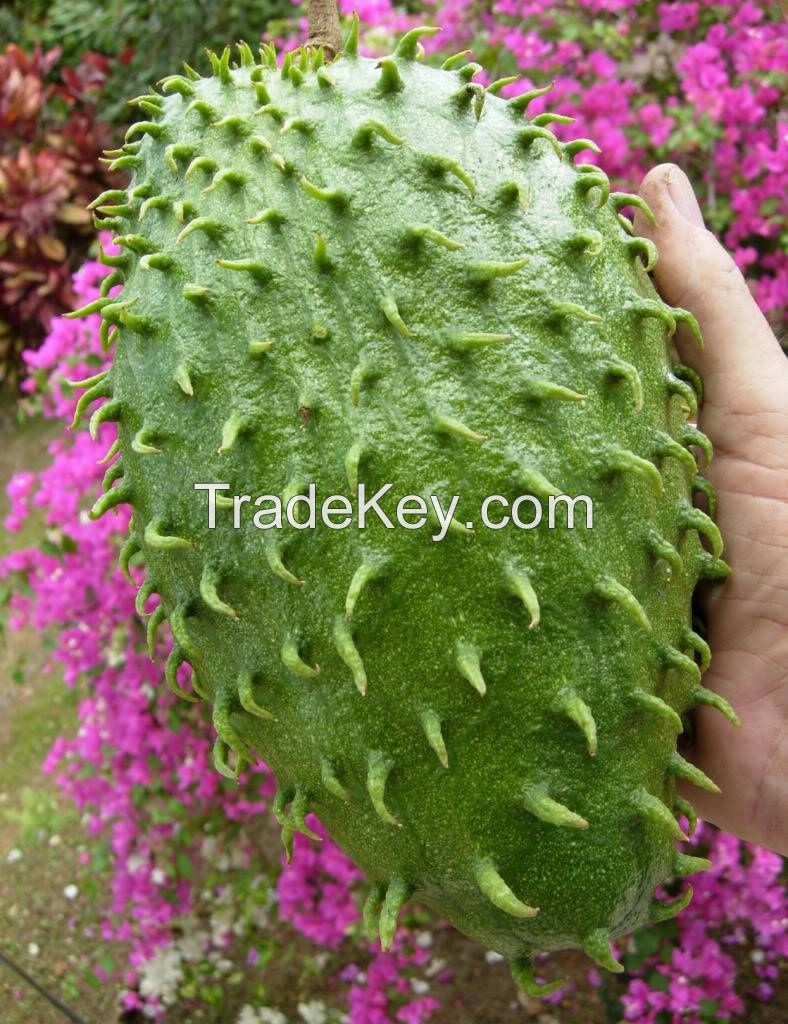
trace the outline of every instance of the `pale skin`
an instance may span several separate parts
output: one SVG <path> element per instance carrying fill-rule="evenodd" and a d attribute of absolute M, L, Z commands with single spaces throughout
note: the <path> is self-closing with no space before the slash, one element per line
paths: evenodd
<path fill-rule="evenodd" d="M 696 711 L 694 742 L 683 752 L 720 785 L 720 796 L 684 786 L 683 795 L 694 803 L 701 817 L 738 836 L 788 855 L 788 361 L 729 254 L 706 228 L 689 180 L 677 166 L 666 164 L 652 169 L 639 189 L 658 220 L 656 228 L 638 211 L 635 231 L 654 240 L 661 254 L 653 275 L 665 301 L 690 310 L 699 320 L 706 344 L 701 353 L 682 327 L 676 340 L 681 359 L 703 376 L 706 397 L 699 415 L 699 426 L 713 441 L 716 457 L 706 473 L 719 494 L 717 521 L 726 543 L 724 558 L 733 566 L 733 576 L 704 595 L 712 659 L 702 683 L 725 697 L 741 717 L 741 729 L 734 728 L 718 711 L 704 706 Z"/>

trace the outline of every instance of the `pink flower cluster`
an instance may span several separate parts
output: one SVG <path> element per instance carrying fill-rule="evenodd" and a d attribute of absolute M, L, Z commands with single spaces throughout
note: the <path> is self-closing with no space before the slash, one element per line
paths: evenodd
<path fill-rule="evenodd" d="M 329 838 L 322 824 L 311 814 L 307 820 L 309 827 L 323 839 L 319 845 L 298 833 L 294 838 L 294 858 L 290 869 L 283 871 L 277 883 L 277 892 L 280 917 L 287 920 L 303 934 L 317 944 L 328 949 L 337 949 L 346 937 L 348 932 L 359 920 L 358 908 L 353 896 L 354 889 L 363 876 L 350 860 Z"/>
<path fill-rule="evenodd" d="M 690 909 L 676 919 L 677 936 L 668 960 L 657 953 L 635 971 L 623 1000 L 625 1019 L 642 1024 L 703 1024 L 708 1018 L 703 1008 L 713 1003 L 716 1020 L 739 1020 L 746 1007 L 737 986 L 737 967 L 733 955 L 737 948 L 747 950 L 758 982 L 752 995 L 765 1002 L 772 997 L 781 964 L 788 953 L 788 905 L 782 877 L 784 869 L 782 857 L 701 824 L 692 843 L 708 845 L 712 868 L 693 879 L 694 896 Z"/>
<path fill-rule="evenodd" d="M 406 979 L 398 969 L 397 960 L 405 962 L 408 966 L 426 964 L 430 958 L 428 951 L 417 948 L 409 954 L 404 952 L 401 943 L 396 955 L 390 955 L 378 953 L 364 973 L 353 964 L 343 972 L 343 979 L 352 982 L 348 999 L 350 1024 L 390 1024 L 395 1021 L 405 1024 L 421 1024 L 429 1019 L 440 1007 L 439 1001 L 431 995 L 412 998 L 412 991 Z"/>
<path fill-rule="evenodd" d="M 45 550 L 31 549 L 11 554 L 0 563 L 0 577 L 24 578 L 26 589 L 16 589 L 10 599 L 10 628 L 28 626 L 57 638 L 53 658 L 61 664 L 67 686 L 90 677 L 90 694 L 79 706 L 80 728 L 75 738 L 58 738 L 43 765 L 86 816 L 89 835 L 108 836 L 114 864 L 112 898 L 103 936 L 133 943 L 132 963 L 141 962 L 168 934 L 175 917 L 190 909 L 189 884 L 172 870 L 173 842 L 179 823 L 173 808 L 192 820 L 201 817 L 206 806 L 232 820 L 252 817 L 264 810 L 259 773 L 251 773 L 244 787 L 226 787 L 212 767 L 210 731 L 161 686 L 161 671 L 148 658 L 134 607 L 134 591 L 116 568 L 118 544 L 127 531 L 129 513 L 125 508 L 93 524 L 83 515 L 87 499 L 93 499 L 104 468 L 96 464 L 112 442 L 115 427 L 104 425 L 95 443 L 83 429 L 50 445 L 51 465 L 40 474 L 16 473 L 7 487 L 12 507 L 4 525 L 10 532 L 20 528 L 32 507 L 44 510 L 48 542 Z M 42 403 L 50 415 L 59 417 L 73 413 L 73 400 L 64 378 L 94 374 L 101 356 L 97 315 L 85 322 L 56 319 L 42 349 L 25 355 L 30 366 L 49 373 Z M 91 262 L 74 276 L 75 294 L 82 303 L 94 299 L 107 268 Z M 31 377 L 27 390 L 36 391 L 36 381 Z"/>

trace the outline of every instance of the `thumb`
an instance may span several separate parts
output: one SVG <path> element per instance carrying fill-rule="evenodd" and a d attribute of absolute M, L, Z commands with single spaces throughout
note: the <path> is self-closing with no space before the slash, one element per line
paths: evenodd
<path fill-rule="evenodd" d="M 682 358 L 704 376 L 709 402 L 726 405 L 736 389 L 755 379 L 780 377 L 785 371 L 785 358 L 775 337 L 753 298 L 742 275 L 731 257 L 704 225 L 703 218 L 691 184 L 685 173 L 676 165 L 662 164 L 650 171 L 641 184 L 640 194 L 653 211 L 657 222 L 655 227 L 638 209 L 635 219 L 636 232 L 656 243 L 659 255 L 654 274 L 659 291 L 668 303 L 688 309 L 699 321 L 706 347 L 700 353 L 680 329 L 677 343 Z"/>

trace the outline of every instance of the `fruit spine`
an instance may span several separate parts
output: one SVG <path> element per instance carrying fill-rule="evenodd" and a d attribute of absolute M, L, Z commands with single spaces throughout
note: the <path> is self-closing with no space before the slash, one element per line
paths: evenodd
<path fill-rule="evenodd" d="M 147 620 L 150 650 L 165 620 L 174 638 L 165 679 L 180 697 L 213 701 L 217 768 L 230 778 L 258 752 L 279 778 L 275 806 L 287 852 L 313 810 L 373 881 L 364 921 L 390 946 L 401 907 L 412 895 L 511 960 L 518 984 L 540 994 L 529 960 L 535 952 L 579 945 L 604 967 L 619 970 L 608 943 L 648 919 L 663 919 L 687 905 L 691 889 L 669 904 L 654 902 L 654 887 L 706 864 L 673 848 L 692 807 L 674 793 L 677 777 L 711 788 L 714 784 L 675 751 L 684 713 L 711 703 L 735 722 L 731 707 L 700 684 L 710 653 L 688 619 L 695 582 L 726 576 L 711 486 L 699 473 L 694 448 L 711 457 L 709 439 L 688 422 L 703 395 L 699 378 L 670 355 L 677 323 L 701 337 L 692 314 L 663 304 L 647 278 L 657 253 L 620 211 L 647 205 L 637 196 L 613 192 L 599 167 L 574 161 L 593 141 L 559 142 L 549 125 L 569 120 L 552 112 L 523 118 L 538 89 L 506 102 L 497 95 L 507 80 L 484 87 L 473 80 L 482 68 L 457 54 L 436 71 L 419 64 L 421 28 L 413 30 L 380 62 L 357 55 L 357 21 L 338 60 L 326 65 L 320 49 L 286 52 L 280 66 L 272 46 L 211 56 L 212 76 L 173 75 L 137 102 L 143 114 L 109 164 L 132 173 L 131 185 L 96 199 L 97 226 L 119 233 L 100 299 L 74 315 L 100 312 L 102 338 L 117 350 L 111 370 L 86 380 L 75 418 L 99 398 L 89 429 L 117 421 L 119 436 L 93 517 L 126 502 L 135 510 L 121 565 L 142 552 L 146 569 L 136 605 L 142 616 L 153 594 L 161 598 Z M 328 493 L 391 481 L 404 493 L 460 494 L 467 514 L 488 494 L 590 495 L 595 507 L 594 530 L 474 531 L 458 516 L 444 542 L 378 525 L 351 535 L 294 529 L 255 535 L 208 525 L 204 505 L 189 488 L 196 481 L 228 481 L 234 494 L 259 484 L 292 498 L 314 480 Z M 693 506 L 695 492 L 705 495 L 710 515 Z"/>

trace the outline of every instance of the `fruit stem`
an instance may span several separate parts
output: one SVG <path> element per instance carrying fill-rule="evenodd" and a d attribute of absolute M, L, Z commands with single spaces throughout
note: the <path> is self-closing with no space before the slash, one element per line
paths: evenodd
<path fill-rule="evenodd" d="M 306 45 L 315 48 L 323 47 L 327 61 L 333 60 L 342 49 L 342 45 L 337 0 L 310 0 L 308 12 L 309 34 Z"/>

